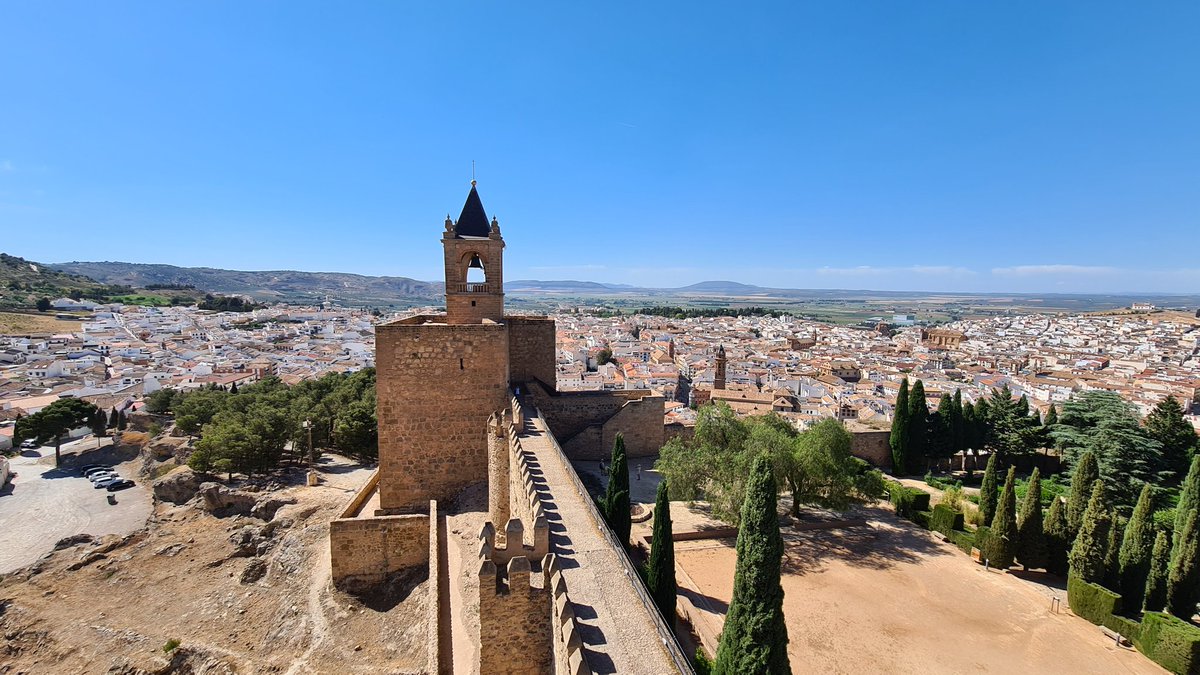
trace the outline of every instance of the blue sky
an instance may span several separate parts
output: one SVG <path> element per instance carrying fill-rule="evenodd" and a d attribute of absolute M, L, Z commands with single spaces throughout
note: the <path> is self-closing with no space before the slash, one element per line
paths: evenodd
<path fill-rule="evenodd" d="M 249 269 L 302 269 L 440 279 L 442 219 L 460 210 L 476 160 L 481 197 L 506 234 L 506 277 L 587 280 L 669 286 L 716 278 L 785 287 L 985 291 L 1200 291 L 1200 3 L 1035 2 L 603 3 L 561 2 L 127 2 L 31 3 L 0 1 L 0 250 L 43 262 L 101 259 Z"/>

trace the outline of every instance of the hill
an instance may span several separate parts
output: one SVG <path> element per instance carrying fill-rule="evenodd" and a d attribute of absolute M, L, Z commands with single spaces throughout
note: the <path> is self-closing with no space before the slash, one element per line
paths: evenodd
<path fill-rule="evenodd" d="M 133 290 L 126 286 L 113 286 L 99 282 L 82 274 L 54 269 L 50 266 L 0 252 L 0 308 L 32 308 L 40 297 L 52 300 L 63 297 L 85 298 L 100 301 L 112 296 L 128 293 Z"/>
<path fill-rule="evenodd" d="M 245 295 L 260 301 L 309 303 L 320 302 L 326 298 L 352 305 L 417 305 L 441 301 L 442 285 L 403 277 L 378 277 L 336 272 L 308 272 L 288 270 L 266 271 L 242 271 L 203 267 L 182 267 L 159 264 L 107 262 L 73 262 L 54 264 L 54 268 L 64 272 L 86 275 L 105 283 L 135 286 L 176 285 L 193 286 L 213 293 Z"/>

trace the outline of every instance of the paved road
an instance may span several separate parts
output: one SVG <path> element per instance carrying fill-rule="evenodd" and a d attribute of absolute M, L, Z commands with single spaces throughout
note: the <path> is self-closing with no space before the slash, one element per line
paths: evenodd
<path fill-rule="evenodd" d="M 17 474 L 9 485 L 0 490 L 0 573 L 6 573 L 30 564 L 52 549 L 56 541 L 68 536 L 81 533 L 96 535 L 130 533 L 142 527 L 151 513 L 151 492 L 139 482 L 134 488 L 115 493 L 117 505 L 107 503 L 108 491 L 94 488 L 90 482 L 71 469 L 55 469 L 53 447 L 44 447 L 10 459 L 10 469 Z M 133 478 L 133 462 L 116 468 L 125 477 Z M 76 442 L 81 447 L 95 447 L 95 439 L 90 438 Z M 75 444 L 64 444 L 65 451 Z"/>

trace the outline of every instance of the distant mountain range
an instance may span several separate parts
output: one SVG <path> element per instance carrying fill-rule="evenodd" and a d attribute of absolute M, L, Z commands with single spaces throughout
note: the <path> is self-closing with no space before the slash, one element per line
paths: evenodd
<path fill-rule="evenodd" d="M 42 281 L 40 293 L 48 293 L 58 286 L 45 284 L 50 275 L 63 289 L 75 286 L 123 286 L 142 288 L 174 284 L 193 287 L 200 292 L 245 296 L 268 302 L 315 303 L 328 298 L 344 304 L 399 307 L 442 304 L 445 284 L 403 277 L 373 276 L 333 272 L 309 272 L 289 270 L 261 271 L 240 271 L 215 268 L 117 262 L 73 262 L 42 265 L 5 255 L 8 272 L 0 265 L 0 283 L 15 274 L 31 289 Z M 1117 294 L 1077 295 L 990 293 L 926 293 L 911 291 L 893 291 L 771 288 L 723 280 L 705 281 L 677 288 L 655 288 L 577 280 L 514 280 L 505 283 L 505 290 L 517 300 L 562 302 L 568 298 L 622 298 L 634 302 L 670 304 L 672 297 L 686 303 L 691 298 L 716 298 L 748 304 L 771 300 L 794 303 L 807 301 L 920 299 L 947 302 L 957 298 L 991 298 L 990 303 L 1006 298 L 1063 298 L 1053 306 L 1071 310 L 1128 305 L 1130 298 L 1176 306 L 1195 303 L 1199 298 L 1149 294 L 1129 297 Z M 57 276 L 51 269 L 65 274 Z"/>
<path fill-rule="evenodd" d="M 288 270 L 266 271 L 240 271 L 203 267 L 196 268 L 167 265 L 114 262 L 73 262 L 53 264 L 57 270 L 86 276 L 104 283 L 144 287 L 151 285 L 176 284 L 189 285 L 209 293 L 245 295 L 261 301 L 315 303 L 323 301 L 326 297 L 342 302 L 367 305 L 385 305 L 430 304 L 439 302 L 443 293 L 443 284 L 420 281 L 404 277 L 382 277 L 330 272 L 308 272 Z"/>

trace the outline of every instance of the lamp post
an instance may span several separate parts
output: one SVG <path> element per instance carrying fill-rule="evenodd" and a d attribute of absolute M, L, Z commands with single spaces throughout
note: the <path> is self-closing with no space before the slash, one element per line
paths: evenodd
<path fill-rule="evenodd" d="M 314 463 L 312 433 L 313 423 L 308 418 L 302 423 L 302 427 L 307 431 L 308 443 L 308 465 L 311 470 Z"/>
<path fill-rule="evenodd" d="M 314 454 L 312 436 L 313 422 L 309 419 L 303 420 L 302 427 L 307 431 L 308 441 L 308 468 L 306 474 L 306 482 L 309 487 L 318 485 L 318 478 L 313 466 L 314 464 Z"/>

